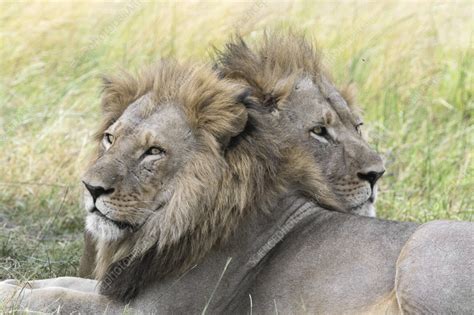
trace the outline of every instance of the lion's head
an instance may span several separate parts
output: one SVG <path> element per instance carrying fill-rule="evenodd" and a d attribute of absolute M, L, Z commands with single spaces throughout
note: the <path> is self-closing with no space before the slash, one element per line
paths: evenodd
<path fill-rule="evenodd" d="M 122 239 L 138 230 L 145 230 L 153 214 L 160 213 L 164 216 L 161 221 L 184 221 L 191 226 L 197 222 L 191 217 L 193 213 L 198 213 L 199 204 L 208 205 L 209 201 L 195 199 L 205 195 L 202 190 L 218 189 L 207 184 L 207 177 L 220 180 L 223 161 L 222 153 L 229 140 L 243 130 L 247 117 L 244 106 L 238 103 L 238 89 L 230 83 L 218 80 L 203 69 L 164 62 L 156 67 L 149 68 L 136 79 L 125 73 L 112 77 L 105 78 L 103 105 L 105 120 L 97 135 L 99 142 L 98 155 L 82 178 L 86 188 L 85 204 L 88 211 L 87 228 L 102 240 L 113 241 Z M 160 237 L 180 238 L 180 230 L 160 228 Z M 170 212 L 160 210 L 172 207 Z"/>
<path fill-rule="evenodd" d="M 95 236 L 97 243 L 96 275 L 101 281 L 101 291 L 110 297 L 125 301 L 133 297 L 145 283 L 167 275 L 182 272 L 201 258 L 214 246 L 226 240 L 239 225 L 239 221 L 250 211 L 269 211 L 283 194 L 297 191 L 312 197 L 328 207 L 339 207 L 332 193 L 327 187 L 321 172 L 314 164 L 312 156 L 297 147 L 292 147 L 290 159 L 277 143 L 281 140 L 280 135 L 263 126 L 268 115 L 263 115 L 261 120 L 254 119 L 258 112 L 253 110 L 246 91 L 242 86 L 219 78 L 211 69 L 162 61 L 158 66 L 150 68 L 136 77 L 123 73 L 105 79 L 103 98 L 104 122 L 97 135 L 99 146 L 97 155 L 83 177 L 88 231 Z"/>
<path fill-rule="evenodd" d="M 376 182 L 384 172 L 383 162 L 380 156 L 372 150 L 362 136 L 360 130 L 362 122 L 348 89 L 341 94 L 329 80 L 320 65 L 320 57 L 309 43 L 303 37 L 291 33 L 287 34 L 272 33 L 263 35 L 252 48 L 239 36 L 226 45 L 225 49 L 217 53 L 217 69 L 223 77 L 235 80 L 250 87 L 252 91 L 252 95 L 258 103 L 272 113 L 277 124 L 289 135 L 288 139 L 299 142 L 316 157 L 318 167 L 322 169 L 327 177 L 332 189 L 343 203 L 344 208 L 354 213 L 375 216 L 374 204 L 377 192 Z"/>

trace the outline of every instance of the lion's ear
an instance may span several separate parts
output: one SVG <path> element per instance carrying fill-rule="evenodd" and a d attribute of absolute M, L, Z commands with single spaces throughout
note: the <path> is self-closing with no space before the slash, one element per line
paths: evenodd
<path fill-rule="evenodd" d="M 237 94 L 236 99 L 237 104 L 242 104 L 248 111 L 249 109 L 261 111 L 263 107 L 259 104 L 258 99 L 254 96 L 252 94 L 252 90 L 249 88 L 245 88 Z"/>
<path fill-rule="evenodd" d="M 239 138 L 246 128 L 248 117 L 248 108 L 255 106 L 255 102 L 251 97 L 251 93 L 249 89 L 240 90 L 234 95 L 232 109 L 227 114 L 232 114 L 232 118 L 233 119 L 229 120 L 230 125 L 227 129 L 227 132 L 219 137 L 218 140 L 222 148 L 224 149 L 232 145 L 235 139 Z"/>
<path fill-rule="evenodd" d="M 267 110 L 271 112 L 280 110 L 286 102 L 294 87 L 295 78 L 291 77 L 286 77 L 275 82 L 270 92 L 266 93 L 261 96 L 261 102 L 263 107 L 267 108 Z"/>

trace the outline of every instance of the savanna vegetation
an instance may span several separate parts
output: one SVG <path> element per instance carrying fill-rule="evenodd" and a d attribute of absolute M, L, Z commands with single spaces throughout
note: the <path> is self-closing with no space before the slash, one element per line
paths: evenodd
<path fill-rule="evenodd" d="M 76 274 L 81 249 L 83 221 L 80 176 L 93 149 L 91 141 L 100 113 L 100 74 L 122 67 L 133 71 L 162 57 L 198 60 L 208 60 L 212 46 L 219 48 L 233 31 L 238 30 L 251 41 L 264 29 L 292 29 L 303 32 L 316 41 L 321 50 L 324 65 L 329 68 L 337 84 L 352 82 L 358 88 L 358 100 L 364 112 L 366 134 L 370 141 L 385 157 L 388 170 L 381 183 L 378 205 L 379 217 L 400 220 L 425 221 L 437 219 L 472 220 L 474 199 L 473 149 L 474 145 L 474 108 L 473 89 L 474 53 L 472 45 L 474 25 L 472 1 L 445 2 L 339 2 L 316 3 L 312 1 L 274 3 L 266 0 L 234 3 L 210 2 L 169 2 L 151 3 L 135 0 L 130 2 L 66 2 L 0 3 L 0 278 L 32 279 Z"/>

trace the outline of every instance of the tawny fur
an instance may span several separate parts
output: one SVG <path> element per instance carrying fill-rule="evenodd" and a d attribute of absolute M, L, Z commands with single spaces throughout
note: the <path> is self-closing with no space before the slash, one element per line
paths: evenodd
<path fill-rule="evenodd" d="M 102 280 L 102 292 L 110 297 L 125 301 L 133 298 L 146 283 L 168 275 L 181 273 L 197 262 L 213 247 L 225 241 L 239 225 L 239 221 L 250 212 L 261 211 L 270 211 L 281 196 L 290 191 L 299 191 L 330 208 L 339 209 L 338 204 L 311 156 L 298 147 L 285 148 L 277 145 L 284 135 L 270 133 L 263 114 L 254 108 L 241 87 L 226 80 L 220 80 L 214 72 L 203 67 L 196 67 L 164 61 L 157 66 L 146 69 L 136 77 L 123 72 L 116 76 L 106 77 L 102 104 L 104 112 L 103 124 L 97 134 L 101 135 L 124 111 L 134 100 L 147 93 L 152 93 L 155 107 L 164 102 L 179 105 L 186 114 L 186 119 L 200 144 L 191 161 L 179 172 L 170 202 L 161 210 L 164 214 L 150 217 L 144 226 L 131 237 L 114 243 L 98 241 L 97 265 L 96 270 L 98 278 Z M 112 270 L 125 267 L 126 270 L 118 274 Z"/>
<path fill-rule="evenodd" d="M 357 174 L 367 168 L 383 172 L 383 161 L 380 155 L 371 148 L 360 133 L 361 113 L 355 104 L 355 84 L 349 84 L 341 90 L 336 89 L 329 76 L 322 65 L 320 54 L 304 36 L 291 32 L 267 32 L 253 38 L 250 45 L 241 36 L 234 36 L 215 56 L 215 69 L 222 78 L 230 79 L 249 88 L 251 100 L 261 109 L 271 113 L 278 130 L 285 130 L 291 143 L 301 142 L 306 151 L 311 151 L 316 160 L 314 167 L 323 169 L 329 186 L 333 189 L 342 205 L 348 212 L 368 216 L 375 216 L 374 197 L 370 200 L 362 201 L 364 195 L 376 196 L 377 186 L 369 187 Z M 313 128 L 322 123 L 330 132 L 329 146 L 322 146 L 311 136 Z"/>
<path fill-rule="evenodd" d="M 215 57 L 219 74 L 228 79 L 240 81 L 253 88 L 253 94 L 263 105 L 279 107 L 287 105 L 285 99 L 291 92 L 299 78 L 304 75 L 308 75 L 314 79 L 321 75 L 331 79 L 329 72 L 322 65 L 322 58 L 318 50 L 303 36 L 293 32 L 278 33 L 280 32 L 266 32 L 260 37 L 257 44 L 250 47 L 240 35 L 235 35 L 222 51 L 217 50 Z M 349 106 L 358 114 L 359 110 L 356 105 L 354 84 L 347 84 L 339 90 Z"/>

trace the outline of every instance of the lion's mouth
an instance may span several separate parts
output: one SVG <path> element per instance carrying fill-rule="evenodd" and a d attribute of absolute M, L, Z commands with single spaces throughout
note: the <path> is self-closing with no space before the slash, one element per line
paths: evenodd
<path fill-rule="evenodd" d="M 363 202 L 353 207 L 353 209 L 358 209 L 363 207 L 367 205 L 373 205 L 375 203 L 376 197 L 376 193 L 375 188 L 372 188 L 370 196 Z"/>
<path fill-rule="evenodd" d="M 374 194 L 371 194 L 371 195 L 368 199 L 363 202 L 352 207 L 351 206 L 351 211 L 359 210 L 360 209 L 366 206 L 372 205 L 376 202 L 375 201 L 376 198 Z"/>
<path fill-rule="evenodd" d="M 364 202 L 354 206 L 349 209 L 352 211 L 358 210 L 360 209 L 367 205 L 369 205 L 373 203 L 370 199 L 369 199 Z"/>
<path fill-rule="evenodd" d="M 122 230 L 129 229 L 134 230 L 135 228 L 135 226 L 129 223 L 121 221 L 119 221 L 111 219 L 102 213 L 95 207 L 94 207 L 91 212 L 106 220 L 112 223 Z"/>

